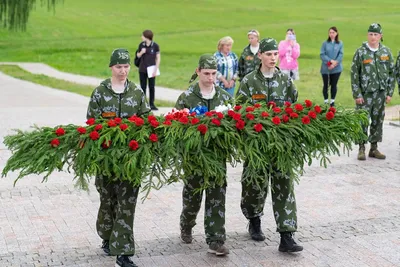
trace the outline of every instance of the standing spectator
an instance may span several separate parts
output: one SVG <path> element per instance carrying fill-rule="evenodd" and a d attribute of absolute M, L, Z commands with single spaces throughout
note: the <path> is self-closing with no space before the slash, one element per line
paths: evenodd
<path fill-rule="evenodd" d="M 179 96 L 175 106 L 178 110 L 186 108 L 190 109 L 203 106 L 207 107 L 208 111 L 214 110 L 218 105 L 223 105 L 227 102 L 233 103 L 232 97 L 224 90 L 214 84 L 217 73 L 217 62 L 215 57 L 210 54 L 205 54 L 200 57 L 196 72 L 192 77 L 191 82 L 199 76 L 199 81 L 191 85 L 188 89 Z M 229 250 L 223 245 L 226 239 L 225 226 L 225 212 L 226 180 L 223 186 L 216 185 L 205 190 L 205 203 L 204 228 L 206 235 L 206 241 L 209 246 L 208 252 L 221 256 L 228 254 Z M 196 223 L 196 218 L 202 203 L 203 190 L 196 192 L 200 189 L 204 182 L 203 177 L 197 173 L 192 173 L 188 170 L 184 170 L 187 177 L 182 193 L 183 201 L 183 208 L 180 218 L 181 240 L 185 243 L 191 243 L 193 238 L 192 235 L 192 229 Z M 220 168 L 226 172 L 226 159 L 222 158 Z"/>
<path fill-rule="evenodd" d="M 154 103 L 155 97 L 155 83 L 157 72 L 159 68 L 161 58 L 159 45 L 153 41 L 153 32 L 150 30 L 146 30 L 141 34 L 142 41 L 139 45 L 136 56 L 140 59 L 139 66 L 139 72 L 140 84 L 143 91 L 146 96 L 147 80 L 149 85 L 150 98 L 149 99 L 151 110 L 158 110 Z M 147 69 L 150 66 L 155 66 L 153 73 L 149 77 Z"/>
<path fill-rule="evenodd" d="M 397 81 L 398 85 L 399 95 L 400 93 L 400 50 L 399 52 L 396 60 L 395 71 L 395 77 Z"/>
<path fill-rule="evenodd" d="M 297 60 L 300 55 L 300 45 L 297 43 L 296 38 L 295 31 L 291 28 L 286 31 L 286 39 L 281 41 L 278 48 L 279 52 L 279 62 L 280 60 L 279 67 L 282 72 L 286 74 L 294 80 L 299 80 L 298 60 Z"/>
<path fill-rule="evenodd" d="M 258 54 L 259 46 L 259 39 L 260 35 L 258 31 L 253 29 L 254 30 L 250 30 L 247 34 L 249 42 L 249 45 L 246 46 L 243 51 L 239 59 L 238 67 L 238 71 L 239 81 L 241 81 L 245 75 L 246 75 L 254 70 L 259 67 L 260 63 L 260 60 L 257 55 Z"/>
<path fill-rule="evenodd" d="M 265 168 L 259 170 L 260 173 L 264 173 L 271 178 L 260 181 L 259 185 L 249 184 L 246 182 L 245 171 L 243 171 L 242 178 L 242 188 L 241 209 L 243 214 L 249 221 L 248 231 L 252 239 L 258 241 L 266 240 L 261 228 L 261 220 L 270 182 L 271 186 L 272 203 L 277 229 L 281 237 L 279 251 L 284 252 L 295 252 L 302 251 L 303 247 L 297 244 L 293 238 L 293 234 L 297 229 L 297 211 L 294 190 L 294 185 L 290 178 L 285 174 L 274 168 L 274 162 L 265 162 Z M 240 104 L 248 102 L 253 103 L 260 101 L 266 103 L 273 101 L 279 106 L 283 106 L 285 101 L 292 103 L 297 101 L 298 93 L 290 77 L 280 71 L 276 66 L 278 58 L 278 46 L 276 40 L 271 38 L 267 38 L 260 41 L 260 48 L 258 54 L 262 64 L 255 70 L 244 77 L 236 95 L 236 103 Z M 244 168 L 247 168 L 247 162 L 244 162 Z"/>
<path fill-rule="evenodd" d="M 135 254 L 135 245 L 133 233 L 133 226 L 135 210 L 139 188 L 134 186 L 128 181 L 122 181 L 115 177 L 107 177 L 103 175 L 97 175 L 95 181 L 95 186 L 100 195 L 100 205 L 96 225 L 97 234 L 103 239 L 102 248 L 107 255 L 113 255 L 117 256 L 115 266 L 126 267 L 133 267 L 137 266 L 132 261 L 130 257 Z M 102 82 L 93 92 L 91 96 L 87 112 L 87 119 L 96 118 L 113 119 L 117 117 L 122 118 L 127 118 L 133 115 L 142 115 L 149 112 L 150 110 L 143 92 L 139 87 L 127 79 L 130 69 L 130 57 L 129 52 L 125 49 L 117 49 L 112 52 L 109 65 L 112 73 L 112 77 Z"/>
<path fill-rule="evenodd" d="M 214 55 L 217 59 L 218 64 L 217 75 L 217 85 L 228 92 L 232 97 L 234 93 L 236 79 L 238 78 L 238 59 L 237 55 L 233 52 L 231 52 L 233 43 L 233 38 L 227 36 L 220 39 L 217 46 L 218 51 Z"/>
<path fill-rule="evenodd" d="M 389 103 L 394 92 L 395 85 L 394 70 L 394 60 L 390 49 L 381 43 L 383 33 L 381 25 L 377 23 L 373 23 L 368 27 L 367 41 L 362 44 L 356 51 L 354 55 L 351 67 L 351 80 L 352 92 L 356 105 L 356 109 L 363 109 L 367 111 L 371 121 L 370 125 L 362 125 L 364 132 L 368 137 L 368 140 L 361 140 L 359 142 L 358 160 L 366 160 L 365 151 L 365 145 L 366 141 L 371 142 L 371 147 L 368 156 L 383 160 L 387 157 L 377 149 L 377 142 L 382 142 L 382 137 L 383 131 L 382 127 L 385 114 L 385 103 Z M 368 135 L 368 126 L 370 126 L 370 134 Z"/>
<path fill-rule="evenodd" d="M 331 90 L 331 97 L 330 106 L 334 106 L 336 94 L 337 94 L 337 84 L 340 76 L 343 69 L 342 63 L 343 55 L 343 43 L 339 39 L 339 34 L 337 28 L 333 26 L 334 27 L 329 28 L 328 39 L 324 41 L 321 47 L 320 56 L 322 62 L 320 71 L 322 75 L 323 81 L 323 95 L 325 104 L 328 104 L 329 99 L 328 92 L 328 88 L 330 84 Z"/>

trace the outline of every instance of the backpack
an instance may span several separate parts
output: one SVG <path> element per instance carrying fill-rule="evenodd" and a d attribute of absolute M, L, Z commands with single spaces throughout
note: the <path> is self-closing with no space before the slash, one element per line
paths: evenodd
<path fill-rule="evenodd" d="M 136 67 L 139 67 L 141 59 L 142 58 L 138 58 L 137 55 L 138 51 L 139 53 L 139 49 L 137 49 L 135 53 L 134 64 Z"/>

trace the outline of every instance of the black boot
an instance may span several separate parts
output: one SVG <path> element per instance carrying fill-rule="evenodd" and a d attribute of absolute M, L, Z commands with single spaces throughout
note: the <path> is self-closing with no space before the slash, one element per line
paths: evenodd
<path fill-rule="evenodd" d="M 260 217 L 254 217 L 256 218 L 251 218 L 249 221 L 249 228 L 248 230 L 250 235 L 253 240 L 257 241 L 261 241 L 265 240 L 265 236 L 262 231 L 261 228 L 261 222 Z"/>
<path fill-rule="evenodd" d="M 105 253 L 109 256 L 110 256 L 110 254 L 109 241 L 107 240 L 103 240 L 101 248 L 102 248 Z"/>
<path fill-rule="evenodd" d="M 129 258 L 131 257 L 124 255 L 120 255 L 122 256 L 117 256 L 115 267 L 138 267 L 137 265 L 133 263 L 133 261 Z"/>
<path fill-rule="evenodd" d="M 292 232 L 281 232 L 280 235 L 281 235 L 281 239 L 279 247 L 279 251 L 282 252 L 298 252 L 303 250 L 303 247 L 297 244 L 294 240 L 292 234 Z"/>

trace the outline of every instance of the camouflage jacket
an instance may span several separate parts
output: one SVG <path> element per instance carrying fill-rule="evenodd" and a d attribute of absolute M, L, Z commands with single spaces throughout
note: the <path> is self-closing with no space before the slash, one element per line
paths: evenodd
<path fill-rule="evenodd" d="M 375 52 L 371 51 L 365 41 L 356 51 L 353 57 L 351 68 L 351 84 L 353 97 L 354 99 L 363 97 L 364 94 L 374 92 L 380 90 L 385 90 L 388 96 L 392 96 L 394 91 L 395 84 L 394 73 L 394 60 L 390 49 L 382 44 L 379 45 L 379 49 Z"/>
<path fill-rule="evenodd" d="M 395 77 L 397 81 L 399 93 L 400 95 L 400 50 L 399 52 L 396 60 L 395 69 Z"/>
<path fill-rule="evenodd" d="M 217 86 L 215 86 L 216 93 L 212 99 L 204 99 L 201 94 L 199 85 L 198 81 L 190 86 L 187 90 L 180 95 L 176 103 L 175 108 L 180 110 L 186 108 L 191 109 L 196 107 L 205 106 L 207 107 L 209 111 L 220 105 L 233 104 L 233 99 L 229 93 Z"/>
<path fill-rule="evenodd" d="M 101 117 L 106 118 L 116 118 L 114 117 L 126 118 L 135 114 L 140 115 L 150 112 L 150 109 L 142 89 L 132 82 L 127 79 L 127 85 L 123 93 L 117 93 L 112 90 L 111 85 L 111 79 L 106 79 L 96 88 L 94 90 L 90 98 L 87 114 L 87 118 L 97 118 Z"/>
<path fill-rule="evenodd" d="M 250 49 L 250 45 L 249 45 L 244 48 L 244 49 L 239 59 L 238 68 L 238 73 L 240 82 L 244 77 L 244 76 L 253 71 L 261 64 L 260 60 L 258 56 L 253 54 Z"/>
<path fill-rule="evenodd" d="M 268 101 L 273 101 L 279 106 L 283 106 L 284 102 L 287 101 L 292 103 L 297 101 L 298 95 L 296 88 L 291 79 L 285 74 L 280 71 L 277 66 L 274 75 L 270 78 L 266 78 L 258 68 L 244 77 L 237 92 L 236 97 L 236 104 L 242 104 L 246 102 L 255 103 L 261 101 L 270 102 Z"/>

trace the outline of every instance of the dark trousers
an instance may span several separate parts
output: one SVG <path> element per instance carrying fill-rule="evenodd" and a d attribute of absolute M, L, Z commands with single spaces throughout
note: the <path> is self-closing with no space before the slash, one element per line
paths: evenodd
<path fill-rule="evenodd" d="M 331 90 L 331 99 L 335 99 L 337 92 L 337 84 L 341 73 L 339 72 L 340 73 L 328 74 L 322 74 L 323 82 L 323 95 L 325 100 L 328 99 L 328 88 L 330 84 Z"/>
<path fill-rule="evenodd" d="M 149 87 L 149 91 L 150 95 L 149 102 L 151 107 L 154 106 L 155 92 L 155 77 L 151 78 L 149 78 L 146 72 L 139 72 L 140 81 L 140 85 L 145 95 L 146 95 L 147 81 L 148 79 Z"/>

